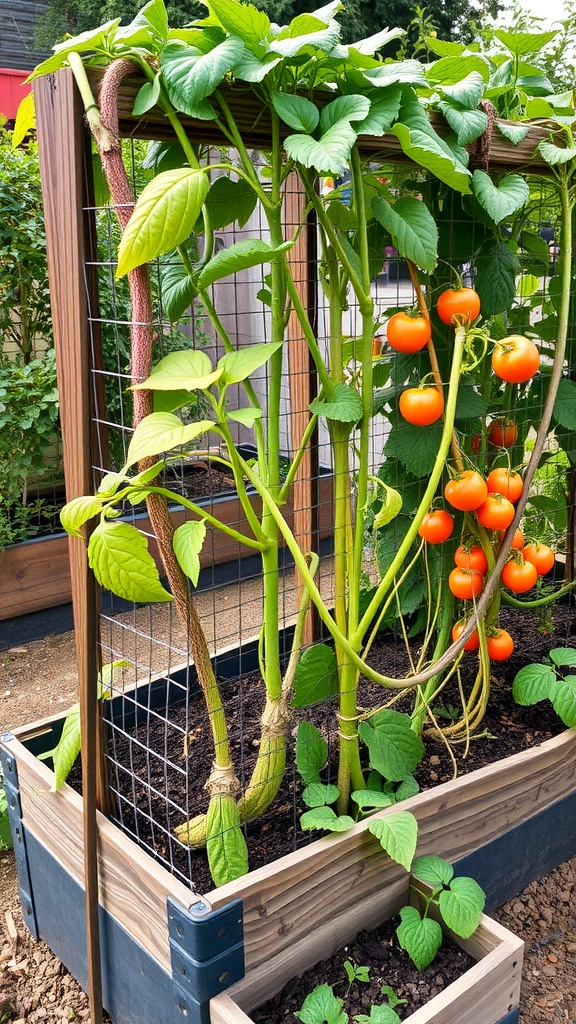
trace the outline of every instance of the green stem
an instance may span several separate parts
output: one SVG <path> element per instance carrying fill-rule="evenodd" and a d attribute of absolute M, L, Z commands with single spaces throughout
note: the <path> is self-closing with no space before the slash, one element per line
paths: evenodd
<path fill-rule="evenodd" d="M 538 599 L 523 601 L 518 600 L 506 591 L 502 591 L 502 599 L 503 603 L 516 608 L 529 610 L 544 607 L 556 601 L 565 594 L 570 592 L 576 585 L 576 580 L 561 587 L 559 590 Z"/>
<path fill-rule="evenodd" d="M 205 520 L 218 529 L 240 543 L 255 550 L 263 552 L 265 548 L 264 542 L 250 538 L 217 519 L 203 507 L 196 504 L 183 496 L 163 487 L 147 485 L 141 489 L 147 494 L 153 493 L 161 495 L 178 505 L 183 506 L 193 512 L 201 519 Z M 134 493 L 135 488 L 130 488 L 115 495 L 115 502 L 121 497 L 130 492 Z"/>

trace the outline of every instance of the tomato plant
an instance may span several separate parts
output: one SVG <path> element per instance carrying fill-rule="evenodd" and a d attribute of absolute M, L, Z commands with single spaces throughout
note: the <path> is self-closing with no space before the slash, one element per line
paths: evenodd
<path fill-rule="evenodd" d="M 393 315 L 387 323 L 387 340 L 392 348 L 402 353 L 409 354 L 420 351 L 429 342 L 431 335 L 431 329 L 430 322 L 422 316 L 413 317 L 402 311 Z"/>
<path fill-rule="evenodd" d="M 477 630 L 474 630 L 470 638 L 465 643 L 463 649 L 467 651 L 473 651 L 478 650 L 480 641 L 479 640 L 479 636 Z M 452 633 L 451 633 L 453 642 L 457 641 L 465 628 L 467 623 L 461 620 L 452 626 Z"/>
<path fill-rule="evenodd" d="M 442 394 L 435 386 L 409 388 L 400 395 L 399 406 L 402 416 L 413 425 L 424 426 L 432 424 L 440 418 L 444 409 L 444 400 Z"/>
<path fill-rule="evenodd" d="M 487 484 L 489 492 L 502 495 L 514 504 L 519 499 L 523 491 L 523 479 L 519 473 L 503 468 L 498 467 L 492 470 L 489 474 L 487 480 Z"/>
<path fill-rule="evenodd" d="M 462 545 L 456 551 L 454 557 L 455 564 L 460 567 L 478 572 L 482 575 L 485 575 L 488 569 L 488 562 L 484 551 L 481 547 L 477 545 L 467 549 Z"/>
<path fill-rule="evenodd" d="M 488 487 L 482 476 L 476 470 L 464 470 L 459 476 L 449 481 L 445 488 L 444 493 L 447 500 L 453 507 L 461 511 L 472 511 L 479 507 L 486 499 L 488 494 Z"/>
<path fill-rule="evenodd" d="M 501 660 L 505 660 L 511 656 L 514 650 L 514 643 L 512 637 L 506 630 L 498 629 L 495 635 L 487 637 L 487 644 L 488 654 L 491 660 L 497 661 Z"/>
<path fill-rule="evenodd" d="M 455 317 L 459 318 L 463 321 L 469 323 L 477 318 L 480 312 L 480 299 L 478 293 L 470 288 L 462 287 L 457 289 L 448 288 L 440 294 L 437 303 L 437 312 L 441 321 L 446 324 L 452 324 Z"/>
<path fill-rule="evenodd" d="M 534 376 L 540 366 L 540 354 L 535 344 L 526 337 L 519 335 L 512 335 L 496 343 L 492 356 L 492 367 L 497 376 L 509 383 L 522 383 Z"/>
<path fill-rule="evenodd" d="M 496 419 L 489 425 L 488 434 L 488 442 L 497 448 L 510 447 L 515 444 L 518 436 L 518 432 L 516 424 L 511 419 Z"/>
<path fill-rule="evenodd" d="M 454 521 L 451 515 L 445 510 L 438 509 L 425 514 L 418 530 L 419 535 L 432 544 L 442 543 L 452 535 L 454 528 Z"/>
<path fill-rule="evenodd" d="M 537 573 L 536 568 L 531 562 L 522 560 L 517 561 L 516 557 L 505 563 L 503 567 L 501 575 L 502 582 L 514 593 L 524 593 L 532 589 L 536 582 L 537 578 Z"/>
<path fill-rule="evenodd" d="M 555 561 L 555 554 L 552 548 L 544 544 L 536 543 L 531 543 L 522 548 L 522 553 L 525 561 L 531 563 L 536 569 L 538 575 L 544 575 L 554 567 Z"/>
<path fill-rule="evenodd" d="M 451 571 L 448 579 L 449 587 L 454 596 L 463 600 L 469 600 L 479 595 L 483 587 L 483 576 L 479 573 L 475 571 L 457 567 Z"/>
<path fill-rule="evenodd" d="M 479 523 L 487 529 L 492 530 L 499 530 L 506 529 L 513 520 L 515 512 L 513 504 L 505 497 L 499 494 L 489 493 L 486 499 L 475 511 Z"/>

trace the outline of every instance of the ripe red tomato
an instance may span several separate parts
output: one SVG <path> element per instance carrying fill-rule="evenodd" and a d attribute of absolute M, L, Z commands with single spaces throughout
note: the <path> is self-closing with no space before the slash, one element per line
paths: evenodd
<path fill-rule="evenodd" d="M 490 492 L 502 495 L 512 502 L 516 502 L 522 494 L 523 490 L 523 480 L 519 473 L 503 468 L 495 468 L 489 474 L 487 480 L 487 485 Z"/>
<path fill-rule="evenodd" d="M 488 440 L 494 446 L 499 448 L 506 447 L 510 447 L 515 444 L 518 435 L 518 431 L 515 423 L 509 419 L 496 419 L 489 425 L 488 434 Z"/>
<path fill-rule="evenodd" d="M 400 411 L 403 417 L 412 424 L 421 426 L 430 425 L 439 419 L 444 409 L 444 399 L 437 387 L 429 386 L 425 387 L 409 388 L 400 395 L 399 404 Z"/>
<path fill-rule="evenodd" d="M 476 510 L 476 516 L 479 523 L 487 529 L 492 530 L 505 530 L 513 520 L 515 512 L 514 507 L 508 499 L 499 494 L 489 493 L 485 501 Z"/>
<path fill-rule="evenodd" d="M 501 575 L 502 582 L 514 593 L 524 593 L 532 589 L 536 582 L 537 578 L 537 573 L 536 568 L 532 563 L 525 561 L 518 562 L 514 559 L 510 559 L 503 567 Z"/>
<path fill-rule="evenodd" d="M 483 586 L 483 577 L 480 573 L 473 571 L 456 567 L 449 575 L 448 581 L 449 587 L 454 596 L 460 599 L 469 600 L 479 595 Z"/>
<path fill-rule="evenodd" d="M 480 641 L 479 640 L 479 636 L 477 630 L 474 630 L 470 638 L 466 642 L 463 647 L 463 650 L 468 651 L 473 651 L 478 650 Z M 452 639 L 454 643 L 461 635 L 466 625 L 465 621 L 461 620 L 452 626 Z"/>
<path fill-rule="evenodd" d="M 454 529 L 454 521 L 451 515 L 446 511 L 441 509 L 437 509 L 425 514 L 418 530 L 418 534 L 430 543 L 434 544 L 443 542 L 449 538 L 452 534 Z"/>
<path fill-rule="evenodd" d="M 440 294 L 437 303 L 437 313 L 442 322 L 449 325 L 460 320 L 468 324 L 477 318 L 480 312 L 480 297 L 472 288 L 463 288 L 456 289 L 449 288 Z M 454 321 L 455 316 L 458 320 Z"/>
<path fill-rule="evenodd" d="M 524 544 L 524 536 L 520 529 L 516 529 L 514 536 L 512 541 L 511 548 L 519 550 L 523 548 Z M 502 529 L 500 536 L 500 540 L 502 540 L 504 536 L 506 531 Z"/>
<path fill-rule="evenodd" d="M 496 636 L 487 636 L 487 644 L 488 654 L 491 659 L 495 661 L 500 660 L 505 660 L 511 656 L 514 650 L 514 643 L 512 638 L 506 630 L 498 629 Z"/>
<path fill-rule="evenodd" d="M 481 435 L 478 433 L 472 436 L 470 442 L 470 447 L 472 454 L 478 455 L 481 449 Z"/>
<path fill-rule="evenodd" d="M 492 368 L 499 378 L 510 383 L 521 383 L 530 379 L 538 370 L 540 363 L 540 354 L 533 342 L 524 336 L 512 335 L 496 343 L 492 356 Z"/>
<path fill-rule="evenodd" d="M 531 563 L 536 569 L 538 575 L 544 575 L 552 569 L 555 563 L 555 553 L 550 547 L 544 544 L 532 543 L 523 547 L 522 552 L 525 561 Z"/>
<path fill-rule="evenodd" d="M 488 562 L 483 549 L 479 546 L 474 546 L 467 550 L 462 544 L 456 551 L 454 557 L 455 564 L 462 568 L 473 570 L 480 573 L 481 575 L 485 575 L 488 569 Z"/>
<path fill-rule="evenodd" d="M 488 489 L 486 483 L 480 474 L 474 470 L 464 470 L 459 476 L 449 481 L 445 488 L 444 493 L 447 500 L 453 507 L 461 511 L 471 511 L 477 508 L 487 499 Z"/>
<path fill-rule="evenodd" d="M 431 329 L 430 322 L 423 317 L 413 317 L 404 312 L 398 312 L 391 317 L 387 325 L 387 340 L 391 347 L 397 351 L 408 354 L 414 353 L 421 350 L 431 338 Z"/>

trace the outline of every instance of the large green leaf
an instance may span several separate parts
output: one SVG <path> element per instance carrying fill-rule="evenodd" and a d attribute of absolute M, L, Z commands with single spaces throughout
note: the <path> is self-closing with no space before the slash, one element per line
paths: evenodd
<path fill-rule="evenodd" d="M 303 652 L 296 667 L 293 686 L 293 695 L 291 703 L 293 707 L 304 707 L 325 700 L 338 693 L 338 674 L 335 654 L 333 649 L 324 644 L 316 644 Z"/>
<path fill-rule="evenodd" d="M 352 147 L 356 139 L 356 133 L 348 120 L 343 120 L 333 125 L 318 141 L 307 135 L 299 134 L 287 136 L 284 144 L 286 152 L 290 158 L 308 168 L 312 167 L 322 174 L 341 175 L 348 165 Z"/>
<path fill-rule="evenodd" d="M 526 136 L 529 130 L 529 126 L 520 124 L 511 124 L 501 121 L 497 121 L 497 128 L 504 137 L 514 145 L 519 144 Z"/>
<path fill-rule="evenodd" d="M 405 196 L 397 200 L 393 206 L 384 199 L 377 197 L 372 200 L 372 210 L 377 220 L 390 232 L 394 245 L 402 257 L 409 259 L 423 270 L 432 271 L 437 265 L 438 232 L 434 219 L 425 204 L 414 197 Z"/>
<path fill-rule="evenodd" d="M 515 676 L 512 693 L 515 702 L 523 706 L 530 706 L 546 699 L 551 699 L 552 689 L 556 681 L 556 675 L 553 669 L 547 665 L 535 663 L 524 667 Z"/>
<path fill-rule="evenodd" d="M 317 986 L 306 997 L 300 1011 L 294 1011 L 294 1016 L 305 1024 L 348 1024 L 348 1015 L 343 1009 L 343 1000 L 335 996 L 332 987 L 325 983 Z"/>
<path fill-rule="evenodd" d="M 128 448 L 126 468 L 142 460 L 190 443 L 193 439 L 214 428 L 215 424 L 210 421 L 200 421 L 184 425 L 180 418 L 172 413 L 159 412 L 148 415 L 137 425 Z"/>
<path fill-rule="evenodd" d="M 211 875 L 217 887 L 240 877 L 248 872 L 248 852 L 245 838 L 242 830 L 236 800 L 231 796 L 219 794 L 211 798 L 208 808 L 206 826 L 207 837 L 206 848 Z"/>
<path fill-rule="evenodd" d="M 554 709 L 566 726 L 572 729 L 576 724 L 576 676 L 567 676 L 563 679 L 557 680 L 553 689 L 552 701 Z"/>
<path fill-rule="evenodd" d="M 267 243 L 258 239 L 245 239 L 221 250 L 213 256 L 203 269 L 198 279 L 198 288 L 205 289 L 218 280 L 258 265 L 264 264 L 271 261 L 291 247 L 291 242 L 283 243 L 274 249 Z"/>
<path fill-rule="evenodd" d="M 554 39 L 556 32 L 552 31 L 536 33 L 516 32 L 510 32 L 503 29 L 496 29 L 494 33 L 495 37 L 501 41 L 507 48 L 512 53 L 517 56 L 524 56 L 530 54 L 538 53 L 541 49 Z"/>
<path fill-rule="evenodd" d="M 130 24 L 117 30 L 114 38 L 115 44 L 121 43 L 126 46 L 151 48 L 155 44 L 162 43 L 167 39 L 169 30 L 166 7 L 163 0 L 150 0 L 136 15 Z"/>
<path fill-rule="evenodd" d="M 314 103 L 302 96 L 275 91 L 272 95 L 272 101 L 274 109 L 281 119 L 290 127 L 298 132 L 303 132 L 310 135 L 317 127 L 320 119 L 320 112 Z"/>
<path fill-rule="evenodd" d="M 484 92 L 485 80 L 484 76 L 478 70 L 474 70 L 453 85 L 444 83 L 438 85 L 439 90 L 447 99 L 464 107 L 470 108 L 468 112 L 472 113 L 482 98 Z"/>
<path fill-rule="evenodd" d="M 186 391 L 205 390 L 221 377 L 222 373 L 221 369 L 214 370 L 210 360 L 205 352 L 198 350 L 180 350 L 168 354 L 153 368 L 148 379 L 141 384 L 133 386 L 133 390 L 160 390 L 175 391 L 182 390 Z"/>
<path fill-rule="evenodd" d="M 243 55 L 244 43 L 239 38 L 227 38 L 205 54 L 195 48 L 175 42 L 168 43 L 162 51 L 160 64 L 165 85 L 169 98 L 176 108 L 195 117 L 204 100 L 209 97 Z"/>
<path fill-rule="evenodd" d="M 245 180 L 241 179 L 234 181 L 225 176 L 219 176 L 213 180 L 206 198 L 205 204 L 210 217 L 210 223 L 213 230 L 218 230 L 235 222 L 242 228 L 247 222 L 255 208 L 257 201 L 256 193 Z"/>
<path fill-rule="evenodd" d="M 326 762 L 328 754 L 328 748 L 326 743 L 317 727 L 306 721 L 301 721 L 299 725 L 296 740 L 296 767 L 303 781 L 307 786 L 321 783 L 320 773 Z"/>
<path fill-rule="evenodd" d="M 549 651 L 549 655 L 552 663 L 560 667 L 576 667 L 576 648 L 567 648 L 555 648 Z"/>
<path fill-rule="evenodd" d="M 173 548 L 180 567 L 196 588 L 200 571 L 200 561 L 199 557 L 206 535 L 206 526 L 204 520 L 196 521 L 189 520 L 176 529 L 173 539 Z"/>
<path fill-rule="evenodd" d="M 301 21 L 299 25 L 294 24 L 298 19 L 293 20 L 294 30 L 299 33 L 300 28 L 304 29 L 308 28 L 311 30 L 295 35 L 289 35 L 282 37 L 282 33 L 270 43 L 270 50 L 284 57 L 295 57 L 303 48 L 314 47 L 325 52 L 330 53 L 339 40 L 340 32 L 340 26 L 335 22 L 326 25 L 320 19 L 316 19 L 309 15 L 303 15 L 302 18 L 308 18 L 307 22 Z"/>
<path fill-rule="evenodd" d="M 556 166 L 571 162 L 576 158 L 576 147 L 560 147 L 553 143 L 542 141 L 538 146 L 538 150 L 545 161 L 552 166 Z"/>
<path fill-rule="evenodd" d="M 312 808 L 316 808 L 335 803 L 339 796 L 340 791 L 338 786 L 332 784 L 326 785 L 319 783 L 315 783 L 306 787 L 302 794 L 302 798 L 307 807 Z"/>
<path fill-rule="evenodd" d="M 55 72 L 66 64 L 68 55 L 71 51 L 82 53 L 89 51 L 96 51 L 104 49 L 108 52 L 111 39 L 113 38 L 115 29 L 120 25 L 121 18 L 116 18 L 95 29 L 91 29 L 69 38 L 54 46 L 55 53 L 36 67 L 27 80 L 31 81 L 41 76 Z"/>
<path fill-rule="evenodd" d="M 340 96 L 322 108 L 320 115 L 320 126 L 323 134 L 339 122 L 344 121 L 363 121 L 368 115 L 370 108 L 370 99 L 364 95 L 350 94 L 344 96 Z"/>
<path fill-rule="evenodd" d="M 451 187 L 464 193 L 470 192 L 470 173 L 459 160 L 449 154 L 439 140 L 432 135 L 419 129 L 410 129 L 399 122 L 392 126 L 392 134 L 396 136 L 400 142 L 403 152 L 416 163 L 430 171 L 440 180 Z"/>
<path fill-rule="evenodd" d="M 464 938 L 468 938 L 477 930 L 485 903 L 485 895 L 482 889 L 474 879 L 466 877 L 457 877 L 452 879 L 449 889 L 445 889 L 440 893 L 439 902 L 440 911 L 446 925 L 458 935 Z"/>
<path fill-rule="evenodd" d="M 357 422 L 362 416 L 363 411 L 361 398 L 356 389 L 351 385 L 340 383 L 335 386 L 332 397 L 328 400 L 316 399 L 310 404 L 310 410 L 317 415 L 339 422 L 353 424 Z"/>
<path fill-rule="evenodd" d="M 524 178 L 517 174 L 508 174 L 496 185 L 485 171 L 478 169 L 473 172 L 472 183 L 472 190 L 478 202 L 496 224 L 521 209 L 527 202 L 530 196 L 530 189 Z"/>
<path fill-rule="evenodd" d="M 412 475 L 418 478 L 427 476 L 432 472 L 438 452 L 443 426 L 439 423 L 433 424 L 425 429 L 421 427 L 401 421 L 393 426 L 384 447 L 385 456 L 389 459 L 397 458 Z"/>
<path fill-rule="evenodd" d="M 122 522 L 110 522 L 105 520 L 100 522 L 89 538 L 88 555 L 89 563 L 100 585 L 118 596 L 130 601 L 147 603 L 173 600 L 172 595 L 162 587 L 156 565 L 148 550 L 146 537 L 133 527 Z"/>
<path fill-rule="evenodd" d="M 171 323 L 177 323 L 190 307 L 197 293 L 195 286 L 180 256 L 177 249 L 161 258 L 161 292 L 163 309 Z"/>
<path fill-rule="evenodd" d="M 487 115 L 480 109 L 469 109 L 451 101 L 445 100 L 438 103 L 438 107 L 449 125 L 455 133 L 459 145 L 464 146 L 472 142 L 486 131 L 488 124 Z"/>
<path fill-rule="evenodd" d="M 423 66 L 418 60 L 411 59 L 404 61 L 392 61 L 368 70 L 364 73 L 371 86 L 385 87 L 401 83 L 426 86 L 427 82 Z"/>
<path fill-rule="evenodd" d="M 413 814 L 407 811 L 398 811 L 381 818 L 371 821 L 368 827 L 371 833 L 377 837 L 386 853 L 394 860 L 410 871 L 417 843 L 418 833 L 418 824 Z"/>
<path fill-rule="evenodd" d="M 392 86 L 371 100 L 371 105 L 367 117 L 354 127 L 358 134 L 372 135 L 378 137 L 388 133 L 399 112 L 402 95 L 401 88 L 397 86 Z"/>
<path fill-rule="evenodd" d="M 237 0 L 210 0 L 210 9 L 216 16 L 221 24 L 231 35 L 239 37 L 247 43 L 253 45 L 257 45 L 267 37 L 270 30 L 270 21 L 267 15 L 250 3 L 244 3 Z"/>
<path fill-rule="evenodd" d="M 209 179 L 203 171 L 190 168 L 182 168 L 161 173 L 146 186 L 138 200 L 124 232 L 119 247 L 117 277 L 122 277 L 132 269 L 176 248 L 189 236 L 198 218 L 209 188 Z"/>
<path fill-rule="evenodd" d="M 282 57 L 274 57 L 270 54 L 266 54 L 261 60 L 254 56 L 249 51 L 245 51 L 243 56 L 236 65 L 234 69 L 234 78 L 240 80 L 252 83 L 259 83 L 266 77 L 271 70 L 281 62 Z"/>
<path fill-rule="evenodd" d="M 516 275 L 521 271 L 521 265 L 517 257 L 503 241 L 490 239 L 479 248 L 476 259 L 477 272 L 475 287 L 481 299 L 483 317 L 487 318 L 510 309 L 515 295 L 516 287 Z"/>
<path fill-rule="evenodd" d="M 426 76 L 428 83 L 443 87 L 454 86 L 458 89 L 461 84 L 464 92 L 468 92 L 471 87 L 470 76 L 474 74 L 480 77 L 484 83 L 488 82 L 490 71 L 488 60 L 473 54 L 443 57 L 428 67 L 426 71 Z M 476 92 L 470 92 L 471 97 Z M 452 98 L 457 98 L 455 93 Z"/>
<path fill-rule="evenodd" d="M 305 831 L 323 830 L 334 832 L 342 832 L 347 831 L 354 826 L 355 822 L 349 815 L 337 815 L 331 807 L 325 806 L 313 808 L 301 815 L 300 820 L 300 827 Z"/>
<path fill-rule="evenodd" d="M 406 906 L 400 910 L 401 923 L 398 927 L 396 933 L 401 947 L 406 950 L 416 966 L 418 970 L 424 970 L 434 958 L 442 942 L 442 930 L 439 923 L 430 918 L 421 918 L 417 908 Z"/>
<path fill-rule="evenodd" d="M 104 495 L 97 495 L 93 496 L 83 496 L 73 499 L 64 506 L 60 512 L 60 520 L 65 531 L 72 536 L 83 536 L 80 532 L 80 527 L 101 512 L 104 499 Z"/>
<path fill-rule="evenodd" d="M 388 709 L 369 720 L 360 722 L 358 729 L 361 738 L 368 748 L 371 765 L 386 779 L 392 781 L 400 781 L 414 772 L 424 753 L 424 747 L 419 737 L 412 731 L 409 716 Z"/>
<path fill-rule="evenodd" d="M 250 345 L 233 352 L 226 353 L 218 362 L 218 368 L 222 371 L 221 384 L 226 385 L 238 383 L 246 379 L 256 370 L 263 366 L 282 345 L 281 341 Z"/>

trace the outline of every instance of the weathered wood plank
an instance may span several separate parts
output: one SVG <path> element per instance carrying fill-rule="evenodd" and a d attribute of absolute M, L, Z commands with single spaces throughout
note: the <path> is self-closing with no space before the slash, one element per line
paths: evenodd
<path fill-rule="evenodd" d="M 17 616 L 67 603 L 71 600 L 71 577 L 68 536 L 56 536 L 27 541 L 0 549 L 0 573 L 2 580 L 0 591 L 0 620 L 10 619 Z"/>

